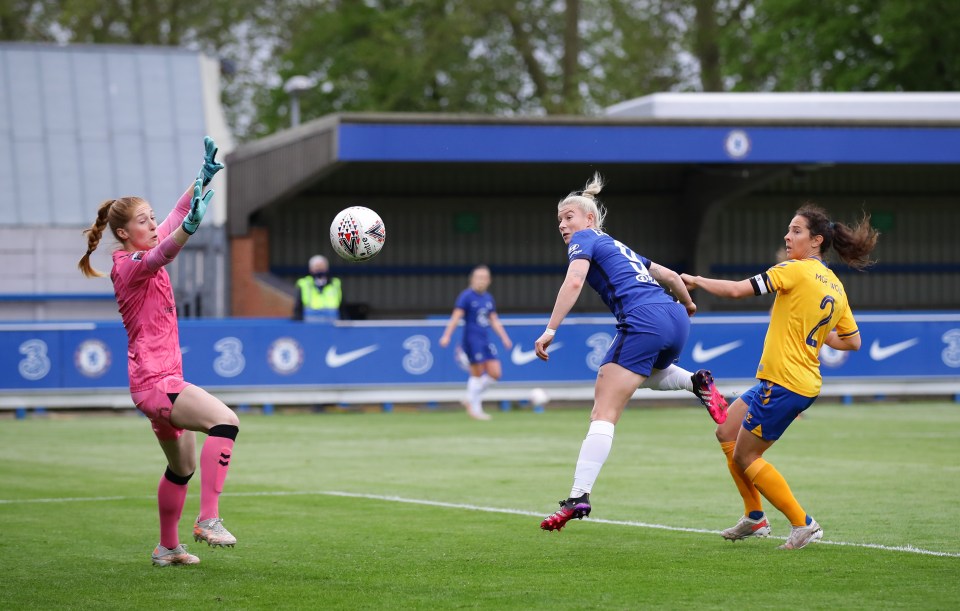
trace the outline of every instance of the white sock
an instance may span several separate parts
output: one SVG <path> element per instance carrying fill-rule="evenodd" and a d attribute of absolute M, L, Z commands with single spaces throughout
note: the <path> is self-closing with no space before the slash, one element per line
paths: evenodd
<path fill-rule="evenodd" d="M 653 369 L 651 374 L 639 387 L 665 391 L 668 390 L 682 390 L 693 391 L 692 377 L 693 373 L 671 363 L 666 369 L 660 370 Z"/>
<path fill-rule="evenodd" d="M 612 447 L 615 424 L 598 420 L 591 423 L 581 448 L 577 463 L 570 497 L 575 498 L 590 492 Z"/>
<path fill-rule="evenodd" d="M 488 374 L 485 373 L 480 377 L 481 383 L 480 391 L 482 392 L 486 390 L 489 386 L 496 381 Z"/>
<path fill-rule="evenodd" d="M 473 376 L 469 376 L 467 384 L 467 401 L 472 411 L 481 411 L 482 409 L 481 395 L 483 391 L 483 383 L 481 377 Z"/>

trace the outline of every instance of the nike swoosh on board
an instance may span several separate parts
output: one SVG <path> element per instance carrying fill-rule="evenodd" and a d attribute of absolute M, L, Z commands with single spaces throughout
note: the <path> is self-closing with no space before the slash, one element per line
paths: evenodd
<path fill-rule="evenodd" d="M 733 350 L 743 345 L 743 340 L 735 340 L 735 341 L 724 344 L 708 349 L 704 349 L 702 343 L 698 341 L 695 345 L 692 351 L 692 358 L 695 362 L 700 363 L 706 362 Z"/>
<path fill-rule="evenodd" d="M 538 358 L 535 349 L 533 350 L 525 351 L 521 349 L 520 344 L 515 344 L 511 353 L 511 360 L 513 364 L 520 366 L 527 364 Z M 563 345 L 561 342 L 550 344 L 547 349 L 548 354 L 558 349 Z"/>
<path fill-rule="evenodd" d="M 919 338 L 915 338 L 894 344 L 885 347 L 881 347 L 879 340 L 874 340 L 870 346 L 869 355 L 873 360 L 878 361 L 884 360 L 893 356 L 898 353 L 908 349 L 919 343 Z"/>
<path fill-rule="evenodd" d="M 369 354 L 379 349 L 379 345 L 372 345 L 340 354 L 336 353 L 336 346 L 331 346 L 326 353 L 325 360 L 326 365 L 331 368 L 338 368 Z"/>

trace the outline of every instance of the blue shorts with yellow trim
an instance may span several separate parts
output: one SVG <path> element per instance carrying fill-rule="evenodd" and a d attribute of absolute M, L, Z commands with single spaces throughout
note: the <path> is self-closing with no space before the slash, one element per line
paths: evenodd
<path fill-rule="evenodd" d="M 765 440 L 771 441 L 779 439 L 795 418 L 813 404 L 817 398 L 800 395 L 772 382 L 762 380 L 758 384 L 743 393 L 739 398 L 747 404 L 747 411 L 742 426 L 755 435 Z"/>

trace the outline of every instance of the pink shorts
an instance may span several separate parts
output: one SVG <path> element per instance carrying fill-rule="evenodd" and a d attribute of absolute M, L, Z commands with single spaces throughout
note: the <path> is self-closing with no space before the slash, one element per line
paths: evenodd
<path fill-rule="evenodd" d="M 185 429 L 175 427 L 170 421 L 170 417 L 173 405 L 169 394 L 178 394 L 190 384 L 178 377 L 167 377 L 158 381 L 152 389 L 136 392 L 131 394 L 137 409 L 141 412 L 151 421 L 153 430 L 158 440 L 177 440 Z"/>

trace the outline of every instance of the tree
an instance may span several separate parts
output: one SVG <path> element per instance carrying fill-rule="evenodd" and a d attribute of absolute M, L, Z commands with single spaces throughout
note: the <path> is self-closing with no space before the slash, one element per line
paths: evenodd
<path fill-rule="evenodd" d="M 290 29 L 289 45 L 280 57 L 281 81 L 299 73 L 311 76 L 320 84 L 316 89 L 299 95 L 303 119 L 349 110 L 444 112 L 526 115 L 594 113 L 610 104 L 675 85 L 684 71 L 676 57 L 684 32 L 671 5 L 683 5 L 679 0 L 667 2 L 612 0 L 568 0 L 564 4 L 546 0 L 489 0 L 483 4 L 466 0 L 424 0 L 417 2 L 381 0 L 364 2 L 345 2 L 306 7 Z M 279 86 L 260 100 L 258 132 L 267 133 L 286 125 L 287 97 Z"/>
<path fill-rule="evenodd" d="M 427 0 L 415 3 L 387 0 L 375 2 L 343 2 L 305 9 L 290 29 L 289 46 L 279 59 L 281 81 L 299 73 L 310 76 L 320 83 L 316 89 L 300 94 L 304 120 L 334 112 L 359 111 L 455 112 L 464 113 L 543 113 L 539 99 L 551 99 L 551 68 L 540 63 L 544 44 L 540 31 L 551 30 L 557 16 L 549 13 L 536 23 L 519 21 L 510 3 L 498 0 L 478 8 L 465 1 Z M 261 132 L 270 132 L 285 126 L 288 98 L 278 86 L 260 104 Z M 520 43 L 519 51 L 512 43 L 515 37 Z M 532 75 L 522 68 L 525 62 Z"/>
<path fill-rule="evenodd" d="M 654 91 L 669 89 L 690 78 L 688 61 L 682 61 L 685 31 L 684 0 L 491 0 L 481 3 L 464 0 L 368 0 L 361 2 L 290 0 L 262 3 L 251 0 L 210 0 L 201 4 L 179 0 L 116 0 L 107 4 L 96 0 L 17 0 L 0 13 L 0 31 L 10 38 L 80 43 L 179 45 L 197 49 L 225 59 L 224 100 L 229 120 L 241 138 L 266 134 L 286 126 L 289 101 L 281 86 L 286 79 L 299 73 L 315 77 L 320 86 L 300 96 L 304 119 L 342 111 L 445 112 L 520 115 L 596 113 L 608 105 Z"/>
<path fill-rule="evenodd" d="M 714 0 L 694 0 L 695 14 L 693 25 L 693 36 L 692 45 L 693 51 L 699 61 L 699 68 L 701 87 L 703 91 L 714 92 L 723 91 L 722 72 L 717 8 Z"/>
<path fill-rule="evenodd" d="M 953 0 L 913 0 L 906 2 L 891 0 L 754 0 L 741 7 L 739 17 L 722 34 L 721 52 L 724 58 L 724 72 L 730 88 L 737 90 L 783 91 L 954 91 L 960 89 L 960 38 L 955 34 L 960 28 L 960 12 Z"/>
<path fill-rule="evenodd" d="M 287 127 L 289 99 L 281 87 L 289 76 L 304 74 L 315 78 L 319 86 L 299 96 L 304 121 L 336 111 L 383 111 L 474 113 L 497 115 L 597 114 L 607 106 L 653 92 L 675 90 L 801 91 L 960 90 L 960 36 L 960 15 L 952 0 L 655 0 L 415 0 L 276 0 L 267 4 L 256 0 L 113 0 L 8 0 L 0 4 L 0 40 L 173 45 L 196 49 L 221 59 L 224 66 L 224 105 L 234 132 L 243 140 Z"/>
<path fill-rule="evenodd" d="M 49 42 L 54 40 L 50 27 L 56 4 L 55 0 L 6 0 L 0 3 L 0 41 L 26 41 Z"/>

